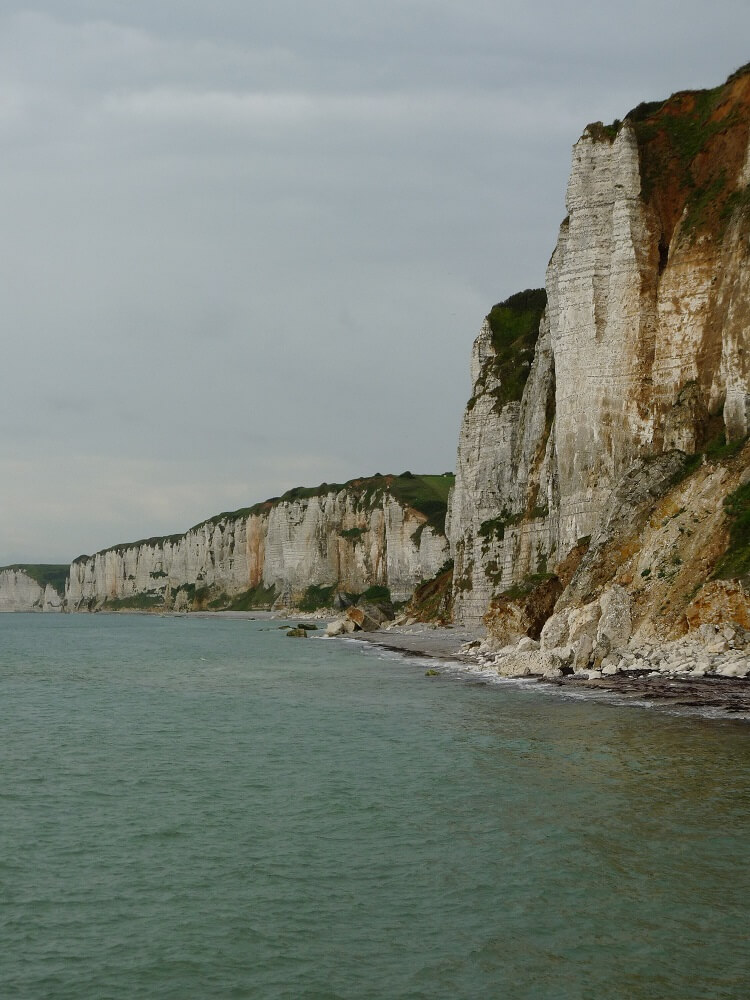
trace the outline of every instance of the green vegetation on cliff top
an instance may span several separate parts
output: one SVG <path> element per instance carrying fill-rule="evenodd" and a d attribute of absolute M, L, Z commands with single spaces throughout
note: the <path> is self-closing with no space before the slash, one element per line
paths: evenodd
<path fill-rule="evenodd" d="M 377 505 L 387 491 L 396 499 L 427 515 L 433 511 L 436 502 L 446 505 L 448 493 L 455 480 L 454 473 L 445 473 L 441 475 L 417 475 L 407 471 L 398 475 L 377 475 L 351 480 L 345 483 L 323 483 L 316 487 L 297 487 L 266 503 L 271 505 L 316 497 L 343 491 L 355 494 L 364 506 Z"/>
<path fill-rule="evenodd" d="M 491 331 L 495 356 L 490 360 L 491 372 L 500 382 L 499 388 L 493 390 L 497 407 L 501 408 L 511 401 L 520 401 L 530 370 L 539 333 L 540 322 L 548 300 L 544 288 L 524 290 L 493 306 L 487 318 Z"/>
<path fill-rule="evenodd" d="M 189 531 L 197 531 L 204 527 L 220 525 L 224 522 L 266 513 L 279 504 L 318 497 L 343 491 L 354 494 L 362 507 L 366 509 L 380 505 L 385 494 L 389 493 L 398 501 L 413 508 L 428 518 L 427 523 L 440 532 L 444 532 L 448 494 L 455 481 L 455 474 L 446 472 L 440 475 L 417 475 L 408 471 L 398 475 L 377 475 L 350 480 L 345 483 L 323 483 L 315 487 L 296 487 L 283 494 L 241 509 L 219 513 L 193 526 Z M 120 552 L 140 546 L 158 546 L 170 543 L 177 544 L 185 535 L 179 533 L 163 536 L 156 536 L 113 545 L 94 554 L 101 555 L 113 551 Z M 80 554 L 73 563 L 83 562 L 93 557 Z"/>
<path fill-rule="evenodd" d="M 15 564 L 7 566 L 0 567 L 0 573 L 4 570 L 19 571 L 23 572 L 43 588 L 50 584 L 62 596 L 65 590 L 65 586 L 69 570 L 69 565 L 49 564 Z"/>
<path fill-rule="evenodd" d="M 123 552 L 128 549 L 143 546 L 152 546 L 163 545 L 169 543 L 176 543 L 185 536 L 183 534 L 178 533 L 164 536 L 155 536 L 125 543 L 118 543 L 98 551 L 92 555 L 82 554 L 76 557 L 73 561 L 73 565 L 84 562 L 97 555 L 102 555 L 111 551 Z"/>
<path fill-rule="evenodd" d="M 672 176 L 688 197 L 688 223 L 694 225 L 699 221 L 700 203 L 718 198 L 726 184 L 726 173 L 723 165 L 718 164 L 714 175 L 710 180 L 699 178 L 693 168 L 694 161 L 713 136 L 723 131 L 736 120 L 737 110 L 733 109 L 726 114 L 716 114 L 724 98 L 724 85 L 708 90 L 689 92 L 674 95 L 654 111 L 652 105 L 640 106 L 629 113 L 628 118 L 633 124 L 641 151 L 643 196 L 648 199 L 656 187 L 663 185 L 664 180 Z"/>
<path fill-rule="evenodd" d="M 330 483 L 324 482 L 317 486 L 292 488 L 280 496 L 234 511 L 222 512 L 195 525 L 189 530 L 198 530 L 205 526 L 267 512 L 279 504 L 315 498 L 344 491 L 355 495 L 363 507 L 373 507 L 380 503 L 384 494 L 389 493 L 397 500 L 412 507 L 429 518 L 442 509 L 443 515 L 443 525 L 449 490 L 456 480 L 453 472 L 439 475 L 415 475 L 408 471 L 398 475 L 377 475 L 355 479 L 342 483 Z"/>
<path fill-rule="evenodd" d="M 639 147 L 641 166 L 642 197 L 653 203 L 662 221 L 664 247 L 668 246 L 672 234 L 679 221 L 686 236 L 710 226 L 720 235 L 734 209 L 748 207 L 747 191 L 735 191 L 734 182 L 743 164 L 747 146 L 750 62 L 736 70 L 722 85 L 706 90 L 680 91 L 663 101 L 643 102 L 629 112 L 625 119 L 634 129 Z M 587 126 L 588 133 L 597 141 L 613 141 L 622 123 L 618 120 L 606 127 L 600 121 Z"/>
<path fill-rule="evenodd" d="M 395 499 L 428 517 L 426 523 L 440 533 L 444 533 L 447 508 L 448 494 L 455 481 L 455 476 L 451 473 L 440 475 L 415 475 L 406 472 L 400 476 L 394 477 L 388 489 Z"/>

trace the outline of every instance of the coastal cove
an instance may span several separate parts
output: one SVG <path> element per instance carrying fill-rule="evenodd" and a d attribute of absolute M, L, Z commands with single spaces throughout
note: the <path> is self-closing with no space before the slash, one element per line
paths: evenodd
<path fill-rule="evenodd" d="M 4 778 L 0 840 L 5 898 L 0 977 L 10 995 L 29 1000 L 73 1000 L 82 996 L 188 998 L 244 996 L 373 998 L 502 995 L 510 1000 L 651 998 L 712 1000 L 743 996 L 747 973 L 745 843 L 750 815 L 750 750 L 744 723 L 681 717 L 560 696 L 538 685 L 451 683 L 424 674 L 431 662 L 340 640 L 289 641 L 277 621 L 188 616 L 18 614 L 0 619 L 0 695 L 7 720 L 1 753 Z"/>

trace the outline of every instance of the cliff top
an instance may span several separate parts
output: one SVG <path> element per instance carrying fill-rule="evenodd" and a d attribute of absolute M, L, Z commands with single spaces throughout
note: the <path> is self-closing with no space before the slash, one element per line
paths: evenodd
<path fill-rule="evenodd" d="M 65 590 L 65 586 L 69 570 L 69 564 L 14 564 L 0 567 L 0 572 L 7 571 L 23 572 L 43 588 L 50 584 L 62 595 Z"/>
<path fill-rule="evenodd" d="M 720 237 L 735 208 L 750 209 L 750 192 L 742 180 L 750 133 L 750 66 L 749 62 L 732 73 L 724 83 L 712 89 L 679 91 L 663 101 L 641 103 L 627 114 L 624 121 L 632 126 L 638 143 L 641 166 L 642 198 L 651 205 L 661 222 L 663 248 L 668 247 L 679 223 L 682 235 L 692 237 L 700 231 Z M 607 127 L 600 122 L 589 125 L 586 130 L 594 140 L 612 142 L 624 123 L 617 120 Z"/>
<path fill-rule="evenodd" d="M 492 362 L 493 371 L 501 383 L 500 388 L 496 393 L 500 407 L 511 401 L 520 401 L 528 376 L 533 358 L 541 320 L 547 301 L 545 288 L 524 290 L 493 306 L 487 318 L 490 326 L 495 356 Z"/>
<path fill-rule="evenodd" d="M 345 491 L 355 494 L 363 506 L 374 506 L 380 502 L 385 493 L 389 493 L 398 501 L 418 511 L 427 517 L 427 524 L 444 533 L 448 494 L 455 481 L 455 473 L 449 472 L 438 475 L 417 475 L 407 471 L 398 475 L 377 473 L 373 476 L 354 479 L 344 483 L 323 483 L 314 487 L 295 487 L 283 494 L 241 509 L 219 513 L 196 524 L 188 530 L 195 531 L 209 525 L 217 525 L 223 522 L 266 513 L 279 504 L 293 502 Z M 155 536 L 130 542 L 118 543 L 95 553 L 99 555 L 112 551 L 120 552 L 139 546 L 153 546 L 179 542 L 186 532 L 162 536 Z M 85 561 L 92 557 L 84 553 L 75 559 L 74 564 Z"/>
<path fill-rule="evenodd" d="M 541 321 L 547 302 L 547 296 L 544 288 L 523 290 L 493 306 L 486 318 L 491 333 L 493 352 L 484 359 L 475 392 L 490 392 L 495 398 L 495 407 L 498 412 L 508 403 L 521 400 L 533 359 Z M 476 400 L 476 395 L 469 400 L 468 409 L 472 408 Z M 494 388 L 488 388 L 488 379 L 494 384 Z"/>
<path fill-rule="evenodd" d="M 455 476 L 451 471 L 438 475 L 417 475 L 407 471 L 398 475 L 377 473 L 373 476 L 357 478 L 343 483 L 323 483 L 314 487 L 295 487 L 281 495 L 239 510 L 220 513 L 197 524 L 189 530 L 196 530 L 207 524 L 215 524 L 225 520 L 262 513 L 281 503 L 293 502 L 345 491 L 356 494 L 365 505 L 378 503 L 384 493 L 389 492 L 396 499 L 430 517 L 439 510 L 443 510 L 443 524 L 449 491 L 455 480 Z"/>

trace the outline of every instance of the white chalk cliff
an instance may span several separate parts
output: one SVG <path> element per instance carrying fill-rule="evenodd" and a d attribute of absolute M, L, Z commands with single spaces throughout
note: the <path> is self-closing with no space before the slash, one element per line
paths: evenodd
<path fill-rule="evenodd" d="M 566 199 L 567 213 L 546 273 L 546 303 L 527 292 L 495 307 L 480 331 L 472 354 L 473 393 L 460 430 L 455 488 L 450 503 L 447 529 L 455 562 L 453 593 L 456 620 L 477 623 L 501 595 L 528 589 L 575 554 L 574 564 L 559 573 L 565 595 L 556 595 L 561 607 L 593 599 L 621 572 L 628 594 L 649 585 L 650 568 L 636 581 L 625 572 L 636 549 L 648 544 L 648 511 L 669 493 L 685 471 L 684 457 L 706 452 L 699 475 L 716 487 L 710 498 L 720 509 L 729 492 L 742 487 L 747 451 L 733 458 L 719 487 L 704 466 L 721 448 L 746 439 L 750 424 L 750 75 L 746 67 L 713 91 L 679 93 L 661 104 L 638 107 L 621 124 L 588 126 L 574 148 Z M 501 390 L 510 370 L 502 352 L 518 317 L 530 316 L 537 307 L 535 352 L 522 386 L 511 398 Z M 631 536 L 622 530 L 619 557 L 612 553 L 613 496 L 625 509 L 634 498 Z M 704 540 L 715 566 L 728 542 L 728 523 L 722 515 Z M 692 588 L 695 593 L 713 569 L 695 565 Z M 679 633 L 678 615 L 666 609 L 662 614 Z"/>
<path fill-rule="evenodd" d="M 447 539 L 425 514 L 397 496 L 389 476 L 314 491 L 293 491 L 301 495 L 257 505 L 245 512 L 220 515 L 180 535 L 122 545 L 76 560 L 71 567 L 65 603 L 68 611 L 94 610 L 104 606 L 154 608 L 230 607 L 242 596 L 257 604 L 297 605 L 311 587 L 359 594 L 374 586 L 388 587 L 394 600 L 406 600 L 420 581 L 433 576 L 449 557 Z M 453 477 L 411 477 L 415 481 L 445 481 L 445 494 Z"/>
<path fill-rule="evenodd" d="M 32 574 L 34 570 L 28 571 L 21 567 L 0 568 L 0 612 L 27 612 L 31 611 L 48 612 L 61 612 L 63 603 L 63 593 L 45 579 L 37 580 Z"/>

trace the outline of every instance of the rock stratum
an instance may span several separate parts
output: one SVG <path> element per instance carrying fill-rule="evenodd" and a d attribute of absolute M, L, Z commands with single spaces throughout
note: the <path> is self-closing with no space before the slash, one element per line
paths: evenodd
<path fill-rule="evenodd" d="M 612 125 L 590 124 L 574 147 L 565 218 L 547 272 L 545 289 L 525 291 L 492 308 L 474 344 L 471 365 L 473 391 L 460 430 L 455 487 L 449 505 L 447 531 L 455 564 L 450 595 L 457 622 L 487 625 L 493 650 L 505 649 L 503 671 L 522 674 L 527 668 L 509 658 L 517 643 L 552 670 L 613 668 L 627 644 L 676 641 L 704 625 L 728 622 L 750 628 L 750 319 L 750 65 L 713 90 L 677 93 L 665 101 L 640 106 Z"/>
<path fill-rule="evenodd" d="M 420 581 L 434 576 L 448 559 L 448 544 L 444 532 L 445 510 L 454 475 L 420 476 L 405 473 L 400 476 L 374 476 L 339 485 L 324 484 L 316 488 L 297 488 L 282 496 L 239 511 L 217 515 L 180 534 L 121 544 L 73 561 L 64 598 L 67 611 L 126 610 L 209 610 L 294 607 L 311 611 L 334 604 L 338 592 L 357 596 L 374 589 L 400 602 L 409 598 Z"/>

